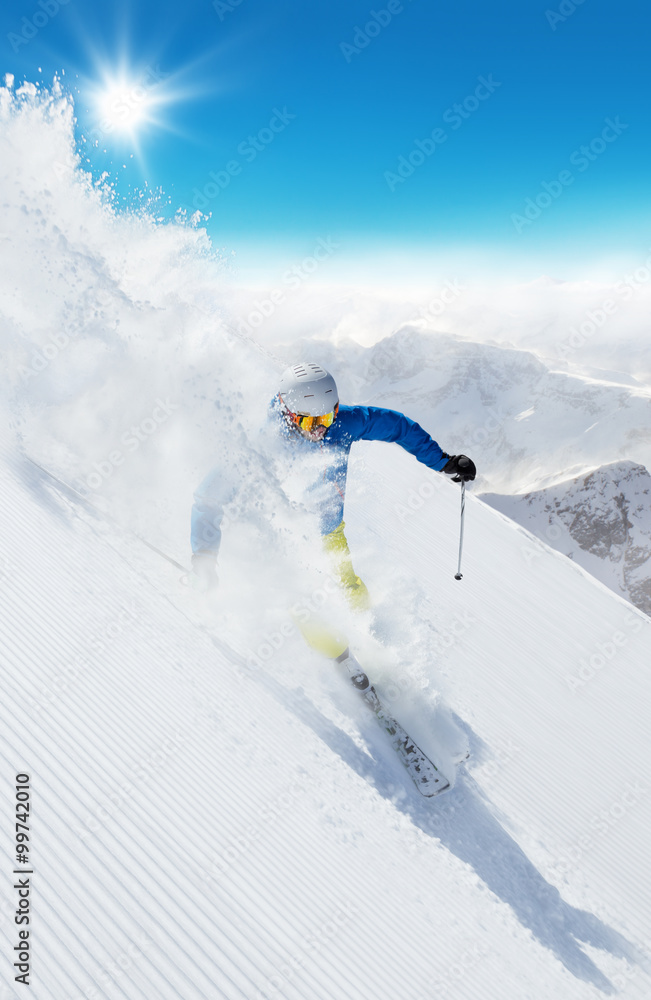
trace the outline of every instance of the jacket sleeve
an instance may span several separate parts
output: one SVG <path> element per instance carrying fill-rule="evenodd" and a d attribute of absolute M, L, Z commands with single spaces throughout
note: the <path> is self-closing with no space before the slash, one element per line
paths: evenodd
<path fill-rule="evenodd" d="M 440 471 L 448 461 L 449 457 L 438 444 L 419 424 L 397 411 L 385 408 L 358 406 L 353 408 L 354 418 L 351 422 L 353 440 L 373 440 L 397 443 L 416 458 L 420 462 L 432 469 Z"/>
<path fill-rule="evenodd" d="M 235 488 L 221 469 L 212 471 L 203 481 L 195 492 L 191 516 L 191 543 L 193 555 L 202 552 L 209 552 L 217 555 L 221 541 L 221 525 L 224 514 L 224 507 L 234 496 Z"/>

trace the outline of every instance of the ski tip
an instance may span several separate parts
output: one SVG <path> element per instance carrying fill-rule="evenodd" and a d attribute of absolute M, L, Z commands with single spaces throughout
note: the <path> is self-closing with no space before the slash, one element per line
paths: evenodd
<path fill-rule="evenodd" d="M 438 785 L 439 786 L 432 788 L 430 785 L 418 787 L 424 797 L 432 798 L 450 789 L 450 783 L 446 780 Z"/>

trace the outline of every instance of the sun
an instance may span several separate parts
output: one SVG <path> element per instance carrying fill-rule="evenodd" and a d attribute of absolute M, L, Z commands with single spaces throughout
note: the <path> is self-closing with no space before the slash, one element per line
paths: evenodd
<path fill-rule="evenodd" d="M 140 73 L 129 76 L 123 73 L 118 76 L 105 75 L 101 85 L 96 88 L 94 101 L 97 118 L 101 121 L 100 128 L 107 133 L 116 133 L 134 139 L 139 131 L 146 125 L 159 124 L 155 111 L 160 111 L 162 105 L 169 102 L 169 95 L 165 93 L 160 71 L 148 66 Z"/>
<path fill-rule="evenodd" d="M 214 65 L 216 50 L 210 46 L 195 59 L 188 62 L 179 62 L 164 42 L 137 53 L 124 25 L 123 34 L 116 41 L 115 48 L 110 52 L 96 40 L 86 36 L 84 42 L 90 72 L 78 74 L 77 93 L 84 106 L 79 108 L 79 127 L 84 139 L 100 155 L 121 155 L 127 152 L 144 166 L 144 151 L 163 138 L 164 132 L 180 141 L 196 141 L 193 131 L 193 115 L 181 116 L 178 107 L 226 91 L 225 82 L 206 75 L 206 66 Z"/>
<path fill-rule="evenodd" d="M 87 79 L 83 86 L 89 102 L 85 124 L 86 136 L 100 146 L 129 144 L 138 154 L 141 140 L 159 130 L 178 132 L 178 127 L 170 122 L 168 113 L 173 105 L 194 96 L 190 87 L 180 85 L 177 72 L 167 72 L 156 59 L 134 65 L 124 56 L 111 65 L 97 57 L 95 80 Z"/>
<path fill-rule="evenodd" d="M 172 113 L 173 106 L 205 96 L 206 84 L 189 82 L 187 78 L 196 67 L 192 64 L 170 68 L 161 65 L 157 57 L 134 61 L 129 58 L 127 47 L 110 62 L 89 43 L 94 65 L 94 77 L 82 77 L 81 90 L 88 103 L 85 109 L 82 128 L 85 140 L 104 153 L 109 152 L 122 155 L 127 149 L 144 170 L 145 164 L 144 148 L 151 146 L 163 132 L 185 140 L 190 134 L 186 122 L 179 122 L 179 116 Z"/>
<path fill-rule="evenodd" d="M 109 86 L 100 96 L 98 103 L 98 110 L 103 120 L 110 124 L 114 131 L 132 133 L 148 119 L 148 109 L 152 103 L 152 98 L 145 87 L 135 82 L 118 82 Z"/>

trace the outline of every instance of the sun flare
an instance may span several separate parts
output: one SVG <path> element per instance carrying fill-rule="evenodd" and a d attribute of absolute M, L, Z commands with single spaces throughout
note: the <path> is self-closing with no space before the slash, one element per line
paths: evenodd
<path fill-rule="evenodd" d="M 96 80 L 87 84 L 91 107 L 89 137 L 103 143 L 110 137 L 136 145 L 141 135 L 149 129 L 170 129 L 166 114 L 168 106 L 186 97 L 171 82 L 170 74 L 161 70 L 160 65 L 152 62 L 138 68 L 131 66 L 125 60 L 111 68 L 100 63 Z"/>
<path fill-rule="evenodd" d="M 109 86 L 99 99 L 98 104 L 98 109 L 103 120 L 109 122 L 115 131 L 132 132 L 147 119 L 147 112 L 152 103 L 152 96 L 143 85 L 135 82 L 127 83 L 118 82 Z"/>
<path fill-rule="evenodd" d="M 133 138 L 145 125 L 157 123 L 153 112 L 163 104 L 167 102 L 162 92 L 160 74 L 148 67 L 145 72 L 135 76 L 106 77 L 101 87 L 97 89 L 95 100 L 96 110 L 104 131 L 123 134 Z"/>

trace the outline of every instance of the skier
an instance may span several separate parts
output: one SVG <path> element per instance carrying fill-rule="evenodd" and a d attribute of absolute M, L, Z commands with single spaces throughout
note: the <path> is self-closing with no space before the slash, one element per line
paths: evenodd
<path fill-rule="evenodd" d="M 397 443 L 431 469 L 450 475 L 455 483 L 475 480 L 476 467 L 466 455 L 449 455 L 416 423 L 397 411 L 381 407 L 341 405 L 334 377 L 316 363 L 301 363 L 289 367 L 281 377 L 278 392 L 271 404 L 269 419 L 273 434 L 282 443 L 291 459 L 307 466 L 313 480 L 306 494 L 307 501 L 319 518 L 324 547 L 332 556 L 339 582 L 351 604 L 359 609 L 368 606 L 368 591 L 354 570 L 344 530 L 344 505 L 348 458 L 351 445 L 358 440 L 371 440 Z M 192 558 L 194 585 L 207 591 L 217 585 L 217 557 L 221 535 L 220 527 L 225 504 L 233 494 L 220 469 L 206 478 L 195 493 L 192 515 Z M 355 686 L 364 691 L 371 690 L 369 681 L 343 636 L 335 634 L 317 620 L 298 624 L 309 644 L 346 667 Z"/>

